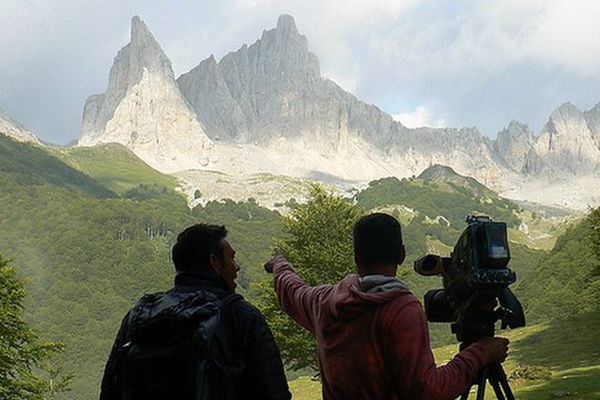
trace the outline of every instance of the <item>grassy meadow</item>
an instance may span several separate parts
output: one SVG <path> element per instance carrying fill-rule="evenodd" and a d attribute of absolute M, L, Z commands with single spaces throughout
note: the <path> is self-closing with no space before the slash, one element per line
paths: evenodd
<path fill-rule="evenodd" d="M 600 316 L 596 313 L 586 313 L 566 320 L 558 320 L 517 329 L 498 332 L 498 336 L 509 338 L 511 342 L 509 356 L 504 367 L 516 398 L 522 400 L 537 400 L 565 398 L 571 400 L 600 399 Z M 321 400 L 320 383 L 310 377 L 301 377 L 289 382 L 294 399 L 309 400 Z M 444 364 L 452 358 L 457 351 L 458 345 L 448 345 L 434 349 L 434 356 L 438 365 Z M 485 398 L 496 399 L 495 395 L 488 383 Z M 473 389 L 469 398 L 475 398 L 477 392 Z"/>

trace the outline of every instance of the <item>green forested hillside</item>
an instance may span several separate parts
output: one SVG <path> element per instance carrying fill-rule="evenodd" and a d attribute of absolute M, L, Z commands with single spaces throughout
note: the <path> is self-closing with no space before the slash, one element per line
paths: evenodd
<path fill-rule="evenodd" d="M 600 310 L 600 274 L 599 270 L 600 262 L 592 247 L 592 232 L 600 228 L 592 218 L 588 217 L 578 224 L 568 229 L 557 241 L 553 250 L 545 255 L 536 262 L 534 268 L 530 268 L 517 285 L 517 292 L 523 294 L 524 305 L 528 311 L 531 322 L 545 322 L 551 319 L 569 317 L 580 313 Z"/>
<path fill-rule="evenodd" d="M 370 209 L 390 205 L 403 205 L 413 210 L 417 210 L 422 214 L 421 218 L 428 217 L 432 219 L 438 216 L 443 216 L 448 220 L 451 226 L 457 229 L 462 229 L 466 215 L 475 214 L 482 214 L 490 216 L 494 219 L 506 222 L 510 226 L 517 225 L 519 221 L 514 212 L 520 208 L 513 203 L 499 197 L 489 190 L 478 193 L 468 187 L 460 186 L 452 180 L 442 181 L 432 181 L 425 179 L 404 179 L 400 180 L 394 177 L 381 179 L 371 182 L 368 187 L 356 196 L 359 205 L 366 209 Z"/>
<path fill-rule="evenodd" d="M 25 304 L 27 317 L 45 338 L 65 342 L 64 363 L 75 375 L 72 390 L 65 398 L 86 400 L 97 397 L 99 379 L 121 317 L 142 293 L 168 288 L 174 275 L 168 253 L 177 233 L 187 226 L 199 222 L 226 224 L 242 265 L 239 281 L 241 291 L 253 299 L 255 282 L 265 278 L 261 264 L 270 256 L 273 243 L 283 235 L 281 216 L 250 201 L 239 203 L 231 201 L 215 202 L 190 210 L 184 198 L 174 190 L 175 180 L 153 170 L 120 146 L 113 146 L 49 151 L 38 147 L 17 143 L 0 135 L 0 253 L 12 259 L 22 278 L 26 278 L 29 294 Z M 412 260 L 430 251 L 447 255 L 464 226 L 465 214 L 486 213 L 513 226 L 519 225 L 518 207 L 480 188 L 475 191 L 453 182 L 387 178 L 374 182 L 356 196 L 357 204 L 365 210 L 384 210 L 396 215 L 403 223 L 405 240 L 409 256 L 400 275 L 420 297 L 427 289 L 441 286 L 441 279 L 417 276 L 412 270 Z M 553 252 L 535 250 L 513 242 L 511 267 L 518 273 L 519 281 L 513 288 L 526 305 L 531 322 L 575 313 L 579 301 L 591 306 L 599 291 L 597 281 L 587 274 L 587 263 L 594 255 L 581 247 L 586 241 L 585 228 L 576 227 L 561 239 Z M 435 343 L 447 343 L 454 340 L 446 323 L 433 327 Z"/>
<path fill-rule="evenodd" d="M 45 150 L 36 146 L 19 143 L 0 133 L 0 177 L 2 181 L 0 186 L 4 192 L 9 192 L 17 186 L 23 188 L 32 185 L 40 185 L 44 184 L 73 190 L 80 195 L 101 198 L 108 198 L 115 197 L 114 193 L 94 179 L 78 170 L 71 167 L 52 156 Z"/>
<path fill-rule="evenodd" d="M 87 399 L 97 397 L 99 379 L 120 320 L 131 304 L 145 292 L 166 289 L 170 286 L 173 274 L 169 253 L 177 233 L 187 226 L 199 222 L 210 222 L 228 225 L 231 239 L 238 251 L 243 269 L 240 275 L 241 290 L 256 278 L 259 265 L 270 255 L 272 241 L 279 236 L 280 222 L 278 214 L 251 203 L 210 203 L 206 206 L 190 210 L 183 198 L 171 190 L 158 190 L 159 195 L 146 197 L 141 201 L 128 190 L 119 196 L 98 184 L 96 180 L 73 169 L 40 149 L 9 141 L 5 147 L 20 157 L 0 157 L 0 211 L 0 253 L 12 259 L 20 274 L 28 283 L 29 295 L 25 303 L 28 319 L 49 339 L 65 342 L 65 367 L 76 373 L 71 392 L 66 399 Z M 136 189 L 146 187 L 146 181 L 132 182 Z"/>

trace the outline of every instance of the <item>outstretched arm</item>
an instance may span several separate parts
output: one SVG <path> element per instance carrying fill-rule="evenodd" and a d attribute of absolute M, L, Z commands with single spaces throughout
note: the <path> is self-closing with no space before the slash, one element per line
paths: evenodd
<path fill-rule="evenodd" d="M 279 249 L 275 249 L 275 256 L 265 264 L 265 271 L 273 273 L 274 277 L 273 284 L 281 309 L 299 324 L 314 334 L 315 330 L 314 316 L 317 314 L 318 307 L 322 304 L 323 300 L 332 289 L 332 286 L 325 286 L 311 287 L 304 282 L 296 273 L 293 267 L 283 255 Z"/>

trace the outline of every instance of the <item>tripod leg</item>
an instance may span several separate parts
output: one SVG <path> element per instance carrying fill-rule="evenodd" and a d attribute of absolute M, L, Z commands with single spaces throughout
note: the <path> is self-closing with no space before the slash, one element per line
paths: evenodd
<path fill-rule="evenodd" d="M 490 376 L 489 380 L 498 400 L 506 400 L 505 396 L 499 383 L 496 379 Z"/>
<path fill-rule="evenodd" d="M 509 385 L 507 379 L 505 372 L 501 364 L 497 364 L 499 365 L 494 366 L 494 371 L 496 382 L 500 384 L 506 395 L 507 400 L 516 400 Z"/>
<path fill-rule="evenodd" d="M 477 395 L 476 399 L 478 400 L 482 400 L 484 399 L 485 391 L 485 379 L 483 382 L 478 385 Z"/>
<path fill-rule="evenodd" d="M 460 400 L 467 400 L 470 392 L 471 387 L 470 387 L 461 395 Z"/>
<path fill-rule="evenodd" d="M 488 377 L 488 371 L 487 367 L 484 367 L 481 371 L 480 373 L 478 385 L 477 395 L 476 399 L 478 400 L 482 400 L 484 399 L 485 391 L 486 381 Z"/>

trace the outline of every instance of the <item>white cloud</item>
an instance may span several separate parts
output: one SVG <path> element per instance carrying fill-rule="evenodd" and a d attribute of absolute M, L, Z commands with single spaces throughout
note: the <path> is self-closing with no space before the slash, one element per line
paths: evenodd
<path fill-rule="evenodd" d="M 414 111 L 410 112 L 406 112 L 398 114 L 393 115 L 394 120 L 398 121 L 408 128 L 428 127 L 432 127 L 436 128 L 443 127 L 447 126 L 445 120 L 440 118 L 435 118 L 427 107 L 423 105 L 419 105 Z"/>
<path fill-rule="evenodd" d="M 537 24 L 527 39 L 525 52 L 532 58 L 537 58 L 545 62 L 563 67 L 576 73 L 600 79 L 600 2 L 591 0 L 575 0 L 573 1 L 550 1 L 543 12 L 537 19 Z"/>
<path fill-rule="evenodd" d="M 524 62 L 537 62 L 549 67 L 560 67 L 600 79 L 600 2 L 593 0 L 575 0 L 571 1 L 553 0 L 522 0 L 518 1 L 494 0 L 479 1 L 471 0 L 440 18 L 429 20 L 430 14 L 405 15 L 397 24 L 387 27 L 387 36 L 378 31 L 369 41 L 369 46 L 373 47 L 373 53 L 381 52 L 383 62 L 403 67 L 400 73 L 411 78 L 422 78 L 426 76 L 438 76 L 445 79 L 453 75 L 467 75 L 472 77 L 473 72 L 487 77 L 494 71 Z"/>

